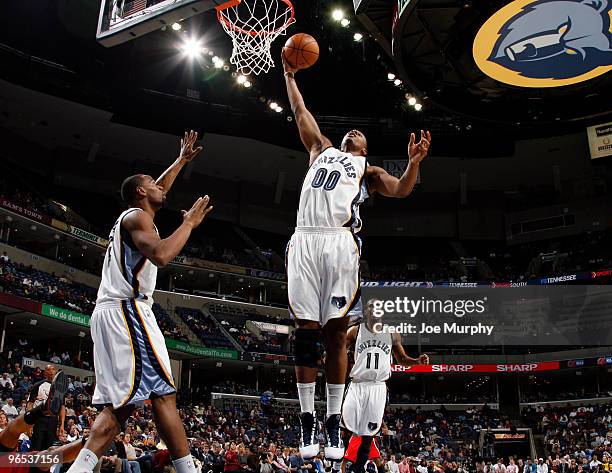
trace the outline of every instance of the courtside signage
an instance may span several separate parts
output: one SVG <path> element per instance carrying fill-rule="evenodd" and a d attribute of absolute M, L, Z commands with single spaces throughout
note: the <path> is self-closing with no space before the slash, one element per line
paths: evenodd
<path fill-rule="evenodd" d="M 229 359 L 234 360 L 238 358 L 237 351 L 218 348 L 211 348 L 191 345 L 186 343 L 171 339 L 165 339 L 167 348 L 198 356 L 201 356 L 214 358 Z"/>
<path fill-rule="evenodd" d="M 407 367 L 399 365 L 392 365 L 392 372 L 419 373 L 442 373 L 446 374 L 463 373 L 527 373 L 545 371 L 560 370 L 560 361 L 552 361 L 550 362 L 540 362 L 516 364 L 444 364 L 418 365 Z"/>
<path fill-rule="evenodd" d="M 67 322 L 88 327 L 90 326 L 90 316 L 50 305 L 46 304 L 42 304 L 41 313 L 43 315 Z"/>
<path fill-rule="evenodd" d="M 483 73 L 498 81 L 515 86 L 532 88 L 565 86 L 582 82 L 602 75 L 612 69 L 612 40 L 611 19 L 612 3 L 607 0 L 515 0 L 500 9 L 487 20 L 476 35 L 473 45 L 473 58 Z"/>
<path fill-rule="evenodd" d="M 238 353 L 234 350 L 230 350 L 219 348 L 211 348 L 188 344 L 174 339 L 165 338 L 166 346 L 170 349 L 197 356 L 234 360 L 238 358 Z M 86 327 L 90 327 L 90 321 L 91 317 L 87 315 L 46 304 L 42 304 L 41 310 L 41 314 L 55 319 Z"/>

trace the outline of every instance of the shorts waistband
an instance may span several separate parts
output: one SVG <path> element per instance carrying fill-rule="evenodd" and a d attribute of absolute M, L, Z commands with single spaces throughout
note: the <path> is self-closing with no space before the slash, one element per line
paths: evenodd
<path fill-rule="evenodd" d="M 386 381 L 371 381 L 351 379 L 351 381 L 349 382 L 362 385 L 385 385 L 386 387 Z"/>
<path fill-rule="evenodd" d="M 295 228 L 295 233 L 320 234 L 331 234 L 352 233 L 352 228 L 348 227 L 307 227 L 304 226 Z"/>
<path fill-rule="evenodd" d="M 100 309 L 121 309 L 123 300 L 111 300 L 107 301 L 100 302 L 95 305 L 94 311 Z M 146 301 L 139 300 L 134 300 L 138 303 L 151 307 Z M 131 304 L 132 299 L 124 300 L 128 306 Z"/>

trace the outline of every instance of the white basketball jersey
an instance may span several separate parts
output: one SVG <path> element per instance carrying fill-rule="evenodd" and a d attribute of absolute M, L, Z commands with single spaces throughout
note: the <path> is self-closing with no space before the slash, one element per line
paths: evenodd
<path fill-rule="evenodd" d="M 108 246 L 103 266 L 101 282 L 97 296 L 97 304 L 104 302 L 127 300 L 133 298 L 149 305 L 153 304 L 152 295 L 156 285 L 157 267 L 137 250 L 129 234 L 122 226 L 123 218 L 130 213 L 143 210 L 136 208 L 130 208 L 122 213 L 117 220 L 110 233 Z"/>
<path fill-rule="evenodd" d="M 320 154 L 311 165 L 304 180 L 301 192 L 297 220 L 297 227 L 352 227 L 355 233 L 361 229 L 362 224 L 359 214 L 359 206 L 368 196 L 365 180 L 365 173 L 367 166 L 367 157 L 354 155 L 329 147 Z"/>
<path fill-rule="evenodd" d="M 392 335 L 389 333 L 374 333 L 369 330 L 364 322 L 359 327 L 355 347 L 355 352 L 354 365 L 351 371 L 350 376 L 353 380 L 363 382 L 384 382 L 391 376 L 392 354 Z"/>

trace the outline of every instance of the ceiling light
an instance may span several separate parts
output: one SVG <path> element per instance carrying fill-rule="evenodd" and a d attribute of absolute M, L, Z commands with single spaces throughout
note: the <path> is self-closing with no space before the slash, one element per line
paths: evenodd
<path fill-rule="evenodd" d="M 394 81 L 394 85 L 399 86 L 401 85 L 402 81 L 399 79 L 395 79 Z"/>
<path fill-rule="evenodd" d="M 395 78 L 396 77 L 394 73 L 388 73 L 387 78 L 389 79 L 387 80 L 393 81 Z"/>
<path fill-rule="evenodd" d="M 246 88 L 250 88 L 252 85 L 250 81 L 246 80 L 245 80 L 242 85 Z"/>
<path fill-rule="evenodd" d="M 418 103 L 417 102 L 414 106 L 414 107 L 416 111 L 420 111 L 422 108 L 422 104 Z"/>
<path fill-rule="evenodd" d="M 180 23 L 176 22 L 172 24 L 172 28 L 174 31 L 178 31 L 181 30 L 182 27 Z"/>
<path fill-rule="evenodd" d="M 181 48 L 185 56 L 189 57 L 193 59 L 197 58 L 202 52 L 202 47 L 199 40 L 192 38 L 188 38 L 183 44 Z"/>
<path fill-rule="evenodd" d="M 269 105 L 270 108 L 274 110 L 278 107 L 278 104 L 275 102 L 271 102 Z"/>
<path fill-rule="evenodd" d="M 340 22 L 341 26 L 344 27 L 348 27 L 350 24 L 350 20 L 343 18 Z"/>
<path fill-rule="evenodd" d="M 409 105 L 414 106 L 417 102 L 416 98 L 414 97 L 410 97 L 408 100 Z"/>
<path fill-rule="evenodd" d="M 363 39 L 363 35 L 360 33 L 355 33 L 353 38 L 355 42 L 359 42 Z"/>
<path fill-rule="evenodd" d="M 236 80 L 238 84 L 244 84 L 246 81 L 247 80 L 245 76 L 241 74 L 237 76 Z"/>
<path fill-rule="evenodd" d="M 339 9 L 335 9 L 332 13 L 332 16 L 333 20 L 338 21 L 340 21 L 344 19 L 344 15 L 343 11 Z"/>

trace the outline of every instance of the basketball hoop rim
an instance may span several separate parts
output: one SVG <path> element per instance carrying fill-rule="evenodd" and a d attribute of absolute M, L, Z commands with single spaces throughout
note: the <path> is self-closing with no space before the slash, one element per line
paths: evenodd
<path fill-rule="evenodd" d="M 223 16 L 222 11 L 240 4 L 243 0 L 230 0 L 216 7 L 215 7 L 217 14 L 218 21 L 222 23 L 230 29 L 236 32 L 253 36 L 257 36 L 261 35 L 264 36 L 276 34 L 281 32 L 293 23 L 295 22 L 295 10 L 290 0 L 280 0 L 287 5 L 291 12 L 290 17 L 283 25 L 270 32 L 265 31 L 245 30 L 237 26 Z"/>

